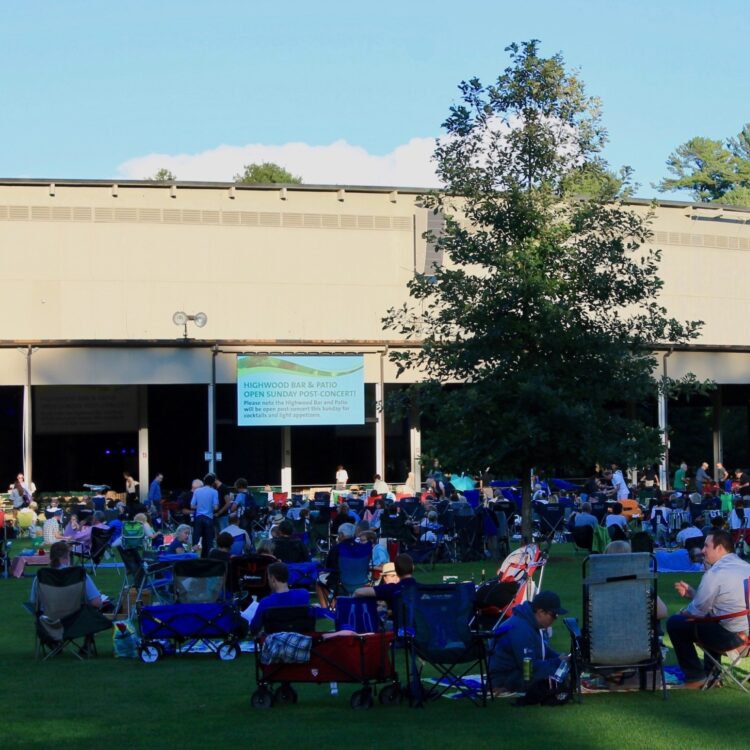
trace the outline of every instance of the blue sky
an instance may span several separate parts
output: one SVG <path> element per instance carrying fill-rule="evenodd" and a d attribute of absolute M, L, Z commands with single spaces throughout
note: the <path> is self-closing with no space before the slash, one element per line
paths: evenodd
<path fill-rule="evenodd" d="M 692 0 L 532 2 L 433 1 L 284 3 L 174 0 L 69 0 L 22 2 L 0 0 L 0 65 L 4 73 L 0 87 L 0 177 L 109 178 L 147 176 L 164 164 L 184 179 L 230 179 L 246 162 L 270 157 L 311 182 L 422 185 L 429 170 L 427 158 L 461 80 L 475 75 L 489 83 L 507 64 L 506 44 L 538 37 L 545 55 L 561 51 L 569 67 L 579 68 L 590 93 L 601 97 L 610 140 L 606 155 L 613 166 L 632 165 L 643 198 L 656 194 L 650 185 L 665 175 L 664 160 L 673 148 L 696 134 L 720 139 L 736 134 L 750 118 L 750 64 L 745 46 L 750 17 L 747 1 L 727 0 L 718 6 Z"/>

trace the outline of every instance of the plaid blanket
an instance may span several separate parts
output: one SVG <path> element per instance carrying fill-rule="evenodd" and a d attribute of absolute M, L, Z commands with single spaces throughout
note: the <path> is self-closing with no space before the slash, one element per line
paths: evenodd
<path fill-rule="evenodd" d="M 310 660 L 312 641 L 311 636 L 290 632 L 279 632 L 268 635 L 264 640 L 261 653 L 261 663 L 265 665 L 276 663 L 305 663 Z"/>

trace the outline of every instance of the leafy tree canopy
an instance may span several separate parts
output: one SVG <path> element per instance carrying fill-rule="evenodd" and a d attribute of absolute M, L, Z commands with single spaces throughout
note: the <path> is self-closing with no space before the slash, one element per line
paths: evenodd
<path fill-rule="evenodd" d="M 168 169 L 166 168 L 161 168 L 151 177 L 145 178 L 149 181 L 160 182 L 172 182 L 177 180 L 177 176 Z"/>
<path fill-rule="evenodd" d="M 664 178 L 658 185 L 660 191 L 676 190 L 688 190 L 696 201 L 713 202 L 750 206 L 746 190 L 750 189 L 750 124 L 746 124 L 737 137 L 722 141 L 700 137 L 696 137 L 677 147 L 667 160 L 667 168 L 672 176 Z"/>
<path fill-rule="evenodd" d="M 265 162 L 261 163 L 252 163 L 245 166 L 242 173 L 235 174 L 234 181 L 240 184 L 302 184 L 302 178 L 293 175 L 280 165 L 270 162 Z"/>
<path fill-rule="evenodd" d="M 451 108 L 433 157 L 444 189 L 422 196 L 423 205 L 444 217 L 443 231 L 429 238 L 443 251 L 444 264 L 428 275 L 417 275 L 409 282 L 410 303 L 388 312 L 383 324 L 414 342 L 415 348 L 391 353 L 400 370 L 419 368 L 427 378 L 401 395 L 400 407 L 421 410 L 435 427 L 424 434 L 425 455 L 439 457 L 445 467 L 479 472 L 489 465 L 496 474 L 524 478 L 525 530 L 530 531 L 529 479 L 532 468 L 570 470 L 602 461 L 633 465 L 657 460 L 663 451 L 658 430 L 644 424 L 619 407 L 626 399 L 638 402 L 655 394 L 653 344 L 686 341 L 698 334 L 699 322 L 677 322 L 657 301 L 663 284 L 657 275 L 661 252 L 643 245 L 650 240 L 649 216 L 624 205 L 618 198 L 628 185 L 614 181 L 600 155 L 606 136 L 600 122 L 598 102 L 587 96 L 580 78 L 566 71 L 562 56 L 540 57 L 537 40 L 509 46 L 511 64 L 491 86 L 474 79 L 460 83 L 460 101 Z M 604 189 L 574 196 L 571 184 L 580 175 L 593 176 Z"/>

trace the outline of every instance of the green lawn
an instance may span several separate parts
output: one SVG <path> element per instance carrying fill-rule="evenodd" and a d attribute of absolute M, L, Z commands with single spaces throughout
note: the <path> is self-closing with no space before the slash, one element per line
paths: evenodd
<path fill-rule="evenodd" d="M 0 666 L 6 708 L 0 730 L 0 748 L 79 748 L 103 745 L 111 749 L 166 748 L 256 747 L 267 748 L 379 747 L 412 748 L 465 747 L 474 750 L 504 746 L 588 750 L 604 748 L 663 748 L 743 746 L 747 736 L 744 718 L 750 699 L 737 689 L 725 688 L 706 693 L 672 690 L 666 703 L 658 692 L 584 696 L 584 704 L 553 708 L 513 708 L 507 699 L 495 701 L 485 710 L 461 701 L 441 700 L 422 709 L 375 706 L 371 711 L 352 711 L 348 703 L 353 687 L 341 685 L 338 697 L 331 696 L 327 686 L 300 685 L 298 705 L 259 710 L 250 708 L 249 697 L 254 688 L 253 656 L 243 655 L 233 663 L 220 663 L 215 657 L 199 655 L 168 658 L 154 665 L 111 658 L 111 634 L 98 637 L 100 658 L 83 663 L 68 655 L 43 664 L 34 661 L 31 617 L 20 606 L 27 597 L 31 579 L 1 580 L 2 602 Z M 572 613 L 580 617 L 581 554 L 576 557 L 567 545 L 555 545 L 544 578 L 544 587 L 557 590 Z M 477 563 L 438 568 L 423 580 L 439 580 L 446 572 L 479 578 L 482 566 L 491 574 L 492 565 Z M 102 589 L 113 596 L 119 588 L 119 577 L 115 571 L 102 571 L 97 578 Z M 663 575 L 660 592 L 672 612 L 678 605 L 671 585 L 677 577 Z M 553 642 L 560 650 L 568 650 L 563 626 L 558 626 Z M 623 613 L 623 627 L 627 627 L 627 613 Z"/>

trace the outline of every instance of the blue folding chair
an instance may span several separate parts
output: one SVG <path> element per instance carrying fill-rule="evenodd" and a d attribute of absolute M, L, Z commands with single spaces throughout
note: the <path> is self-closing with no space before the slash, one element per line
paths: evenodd
<path fill-rule="evenodd" d="M 475 587 L 472 582 L 448 585 L 414 585 L 403 588 L 395 606 L 399 611 L 400 631 L 405 641 L 407 683 L 411 706 L 423 706 L 425 701 L 437 698 L 451 691 L 469 699 L 477 705 L 485 706 L 489 690 L 487 671 L 486 640 L 494 635 L 473 630 L 471 625 L 475 615 Z M 420 660 L 432 666 L 439 674 L 427 690 L 423 687 L 419 665 Z M 470 674 L 479 669 L 478 683 Z"/>
<path fill-rule="evenodd" d="M 372 544 L 359 544 L 347 545 L 341 544 L 338 559 L 339 573 L 339 590 L 346 595 L 352 595 L 356 589 L 366 585 L 370 578 Z"/>

